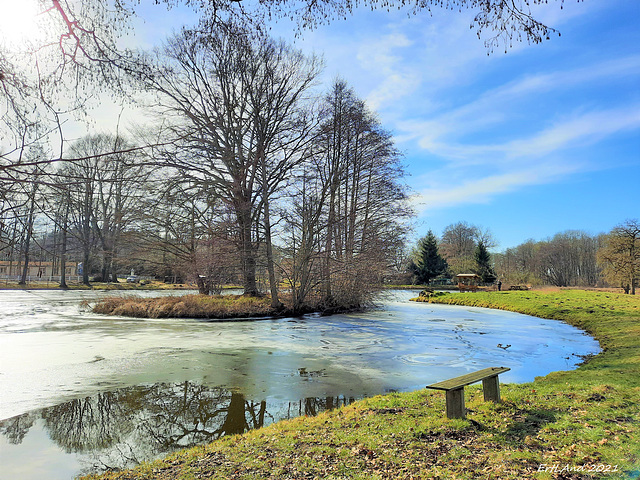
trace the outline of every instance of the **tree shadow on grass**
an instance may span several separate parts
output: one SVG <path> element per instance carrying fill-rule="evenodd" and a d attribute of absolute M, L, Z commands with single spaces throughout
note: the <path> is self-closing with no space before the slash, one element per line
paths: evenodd
<path fill-rule="evenodd" d="M 504 433 L 505 437 L 517 441 L 521 442 L 527 437 L 532 437 L 536 435 L 544 425 L 557 421 L 556 411 L 547 409 L 538 408 L 516 409 L 511 418 L 513 422 Z"/>

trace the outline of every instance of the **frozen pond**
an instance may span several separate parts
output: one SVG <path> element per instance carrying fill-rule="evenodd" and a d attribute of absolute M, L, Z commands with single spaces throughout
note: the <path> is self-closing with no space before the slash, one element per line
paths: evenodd
<path fill-rule="evenodd" d="M 526 382 L 552 371 L 573 369 L 582 356 L 599 352 L 598 343 L 581 331 L 562 323 L 503 311 L 407 302 L 418 293 L 405 291 L 387 294 L 380 309 L 359 314 L 272 319 L 244 322 L 210 322 L 176 319 L 143 320 L 101 316 L 85 312 L 79 304 L 114 292 L 68 291 L 0 291 L 0 421 L 0 478 L 41 479 L 69 479 L 78 474 L 130 465 L 180 448 L 301 414 L 308 414 L 378 393 L 419 389 L 433 382 L 490 366 L 508 366 L 512 370 L 501 376 L 502 382 Z M 497 344 L 512 345 L 505 350 Z"/>

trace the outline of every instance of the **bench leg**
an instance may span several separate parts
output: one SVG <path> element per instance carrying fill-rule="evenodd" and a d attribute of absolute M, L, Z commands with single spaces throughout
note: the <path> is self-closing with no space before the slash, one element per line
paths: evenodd
<path fill-rule="evenodd" d="M 489 401 L 500 402 L 500 391 L 498 375 L 491 377 L 482 380 L 483 385 L 484 399 L 485 401 Z"/>
<path fill-rule="evenodd" d="M 464 388 L 459 388 L 446 391 L 446 413 L 448 418 L 465 418 L 466 414 L 466 411 L 464 399 Z"/>

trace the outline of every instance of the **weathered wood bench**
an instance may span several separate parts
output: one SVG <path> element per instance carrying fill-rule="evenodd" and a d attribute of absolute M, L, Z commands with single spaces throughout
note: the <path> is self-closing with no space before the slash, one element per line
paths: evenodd
<path fill-rule="evenodd" d="M 465 418 L 466 412 L 464 397 L 464 387 L 482 380 L 483 384 L 484 400 L 498 402 L 500 401 L 500 392 L 498 375 L 510 370 L 510 368 L 502 367 L 491 367 L 426 386 L 426 388 L 441 390 L 446 391 L 446 413 L 448 418 Z"/>

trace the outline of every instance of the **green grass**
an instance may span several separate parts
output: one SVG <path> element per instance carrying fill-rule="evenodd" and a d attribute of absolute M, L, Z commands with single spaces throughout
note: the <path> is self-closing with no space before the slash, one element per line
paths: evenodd
<path fill-rule="evenodd" d="M 141 465 L 136 469 L 85 478 L 118 479 L 261 479 L 265 478 L 390 479 L 404 478 L 445 479 L 519 479 L 638 478 L 640 471 L 640 298 L 608 293 L 563 291 L 549 293 L 527 292 L 495 292 L 468 294 L 448 294 L 430 299 L 442 303 L 500 308 L 565 321 L 586 330 L 600 341 L 604 351 L 573 371 L 552 373 L 531 383 L 502 385 L 502 404 L 484 403 L 479 386 L 466 387 L 465 394 L 468 413 L 466 420 L 448 420 L 444 414 L 444 394 L 428 390 L 374 397 L 312 418 L 303 417 L 237 436 L 227 437 L 207 445 L 179 452 L 162 460 Z M 596 470 L 610 470 L 607 474 Z"/>

